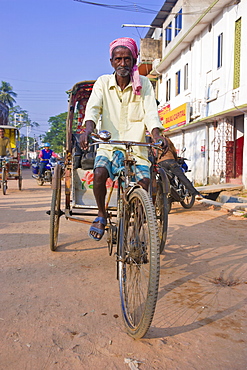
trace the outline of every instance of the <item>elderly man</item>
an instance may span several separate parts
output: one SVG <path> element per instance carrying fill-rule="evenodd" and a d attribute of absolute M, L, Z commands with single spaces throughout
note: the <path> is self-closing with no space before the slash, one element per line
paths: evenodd
<path fill-rule="evenodd" d="M 98 78 L 94 85 L 92 93 L 87 104 L 85 115 L 85 130 L 81 137 L 81 145 L 83 149 L 87 149 L 89 136 L 93 131 L 100 116 L 102 117 L 101 129 L 110 131 L 113 140 L 132 141 L 138 141 L 145 142 L 145 134 L 147 129 L 150 132 L 154 141 L 162 140 L 166 146 L 165 138 L 160 136 L 160 132 L 163 128 L 158 115 L 157 106 L 152 86 L 148 78 L 139 75 L 136 63 L 138 55 L 138 49 L 135 41 L 130 38 L 119 38 L 110 43 L 110 61 L 115 72 L 111 75 L 104 75 Z M 89 231 L 89 236 L 97 241 L 101 239 L 105 229 L 107 216 L 105 207 L 106 185 L 106 181 L 109 176 L 113 179 L 117 172 L 116 167 L 122 166 L 124 147 L 116 147 L 106 144 L 98 147 L 94 168 L 94 194 L 98 208 L 98 216 L 94 221 Z M 134 147 L 133 151 L 137 162 L 137 180 L 144 189 L 148 190 L 150 175 L 147 149 L 143 147 Z"/>
<path fill-rule="evenodd" d="M 0 157 L 7 156 L 7 151 L 9 151 L 9 153 L 12 157 L 13 155 L 13 154 L 9 139 L 9 138 L 4 136 L 5 132 L 4 128 L 0 128 Z"/>

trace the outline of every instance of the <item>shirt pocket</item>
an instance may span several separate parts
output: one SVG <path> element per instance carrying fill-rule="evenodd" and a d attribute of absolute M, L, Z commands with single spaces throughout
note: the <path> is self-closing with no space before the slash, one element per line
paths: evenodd
<path fill-rule="evenodd" d="M 144 118 L 144 112 L 143 107 L 141 102 L 130 102 L 128 105 L 128 120 L 131 122 L 135 122 L 142 121 Z"/>

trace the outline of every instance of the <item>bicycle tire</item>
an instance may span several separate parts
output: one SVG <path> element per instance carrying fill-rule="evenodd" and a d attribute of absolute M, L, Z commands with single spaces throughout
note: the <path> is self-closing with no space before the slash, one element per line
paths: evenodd
<path fill-rule="evenodd" d="M 6 172 L 6 170 L 3 166 L 2 168 L 2 191 L 3 195 L 6 195 L 7 187 Z"/>
<path fill-rule="evenodd" d="M 187 190 L 183 184 L 183 189 L 182 187 L 183 192 L 185 195 L 185 196 L 184 200 L 179 203 L 186 209 L 191 209 L 195 202 L 195 195 L 191 195 Z"/>
<path fill-rule="evenodd" d="M 162 180 L 158 178 L 157 183 L 157 191 L 155 201 L 155 209 L 158 227 L 158 231 L 160 240 L 160 254 L 163 252 L 165 245 L 167 237 L 168 223 L 168 217 L 169 209 L 168 198 L 166 193 L 164 193 L 163 189 Z"/>
<path fill-rule="evenodd" d="M 18 179 L 18 188 L 21 192 L 22 188 L 22 176 L 19 176 Z"/>
<path fill-rule="evenodd" d="M 60 204 L 61 206 L 61 177 L 60 179 L 59 177 L 57 186 L 54 190 L 53 188 L 51 205 L 50 216 L 50 247 L 51 251 L 55 251 L 57 247 L 58 239 L 59 226 L 59 222 L 61 215 Z"/>
<path fill-rule="evenodd" d="M 160 243 L 154 206 L 147 192 L 140 188 L 136 188 L 131 193 L 123 211 L 123 216 L 120 220 L 119 231 L 119 245 L 118 274 L 121 304 L 123 320 L 128 334 L 135 339 L 140 339 L 145 335 L 151 325 L 156 305 L 158 291 L 160 264 L 159 251 Z"/>

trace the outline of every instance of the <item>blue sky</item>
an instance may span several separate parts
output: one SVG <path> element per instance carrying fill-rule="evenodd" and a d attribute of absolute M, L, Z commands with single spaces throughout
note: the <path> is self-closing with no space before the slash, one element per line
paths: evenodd
<path fill-rule="evenodd" d="M 144 38 L 148 30 L 144 28 L 133 28 L 127 27 L 121 28 L 122 24 L 134 24 L 149 25 L 153 20 L 163 4 L 164 0 L 138 0 L 134 2 L 121 0 L 105 0 L 93 1 L 110 5 L 116 5 L 133 7 L 133 4 L 155 11 L 145 13 L 137 11 L 123 11 L 85 4 L 71 0 L 0 0 L 1 28 L 0 77 L 0 81 L 9 82 L 17 94 L 16 102 L 22 109 L 27 110 L 31 120 L 39 123 L 40 127 L 32 130 L 31 135 L 40 135 L 49 129 L 48 121 L 49 117 L 66 112 L 68 107 L 66 90 L 70 89 L 76 82 L 95 79 L 102 74 L 111 73 L 112 69 L 109 60 L 109 43 L 117 37 L 133 37 L 139 44 L 140 38 Z"/>

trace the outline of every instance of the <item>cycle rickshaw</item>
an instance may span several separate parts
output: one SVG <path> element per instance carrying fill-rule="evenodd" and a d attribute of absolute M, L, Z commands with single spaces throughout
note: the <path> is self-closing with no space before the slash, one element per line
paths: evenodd
<path fill-rule="evenodd" d="M 17 180 L 17 185 L 19 190 L 23 189 L 22 188 L 22 177 L 20 159 L 20 133 L 17 127 L 7 125 L 0 125 L 0 128 L 4 128 L 4 136 L 9 138 L 11 148 L 13 153 L 13 157 L 5 156 L 0 158 L 0 184 L 3 195 L 5 195 L 7 191 L 7 184 L 9 180 Z"/>
<path fill-rule="evenodd" d="M 90 161 L 95 153 L 95 147 L 100 144 L 109 143 L 113 145 L 124 145 L 126 149 L 124 166 L 117 180 L 109 182 L 106 200 L 106 205 L 108 216 L 106 229 L 109 254 L 112 255 L 113 248 L 116 247 L 117 278 L 119 282 L 120 298 L 124 324 L 129 335 L 136 339 L 143 337 L 149 328 L 154 314 L 158 291 L 160 260 L 160 253 L 164 248 L 167 230 L 168 208 L 167 204 L 168 184 L 165 173 L 157 169 L 155 162 L 151 166 L 152 177 L 150 194 L 139 186 L 135 180 L 135 159 L 132 154 L 132 147 L 137 145 L 146 147 L 160 149 L 159 144 L 132 142 L 118 142 L 110 139 L 110 134 L 106 131 L 102 131 L 97 134 L 92 134 L 92 142 L 88 154 L 83 153 L 78 143 L 78 138 L 81 127 L 80 119 L 83 115 L 83 109 L 93 87 L 93 81 L 85 81 L 76 84 L 70 91 L 69 107 L 66 125 L 65 193 L 65 210 L 61 210 L 61 182 L 62 170 L 59 164 L 56 168 L 52 184 L 53 189 L 50 214 L 50 247 L 52 251 L 56 250 L 58 241 L 59 219 L 64 214 L 67 220 L 89 223 L 93 222 L 86 217 L 97 215 L 97 207 L 94 203 L 94 198 L 92 193 L 93 179 L 92 165 Z M 79 122 L 76 132 L 72 134 L 72 125 L 76 103 L 79 108 Z"/>

